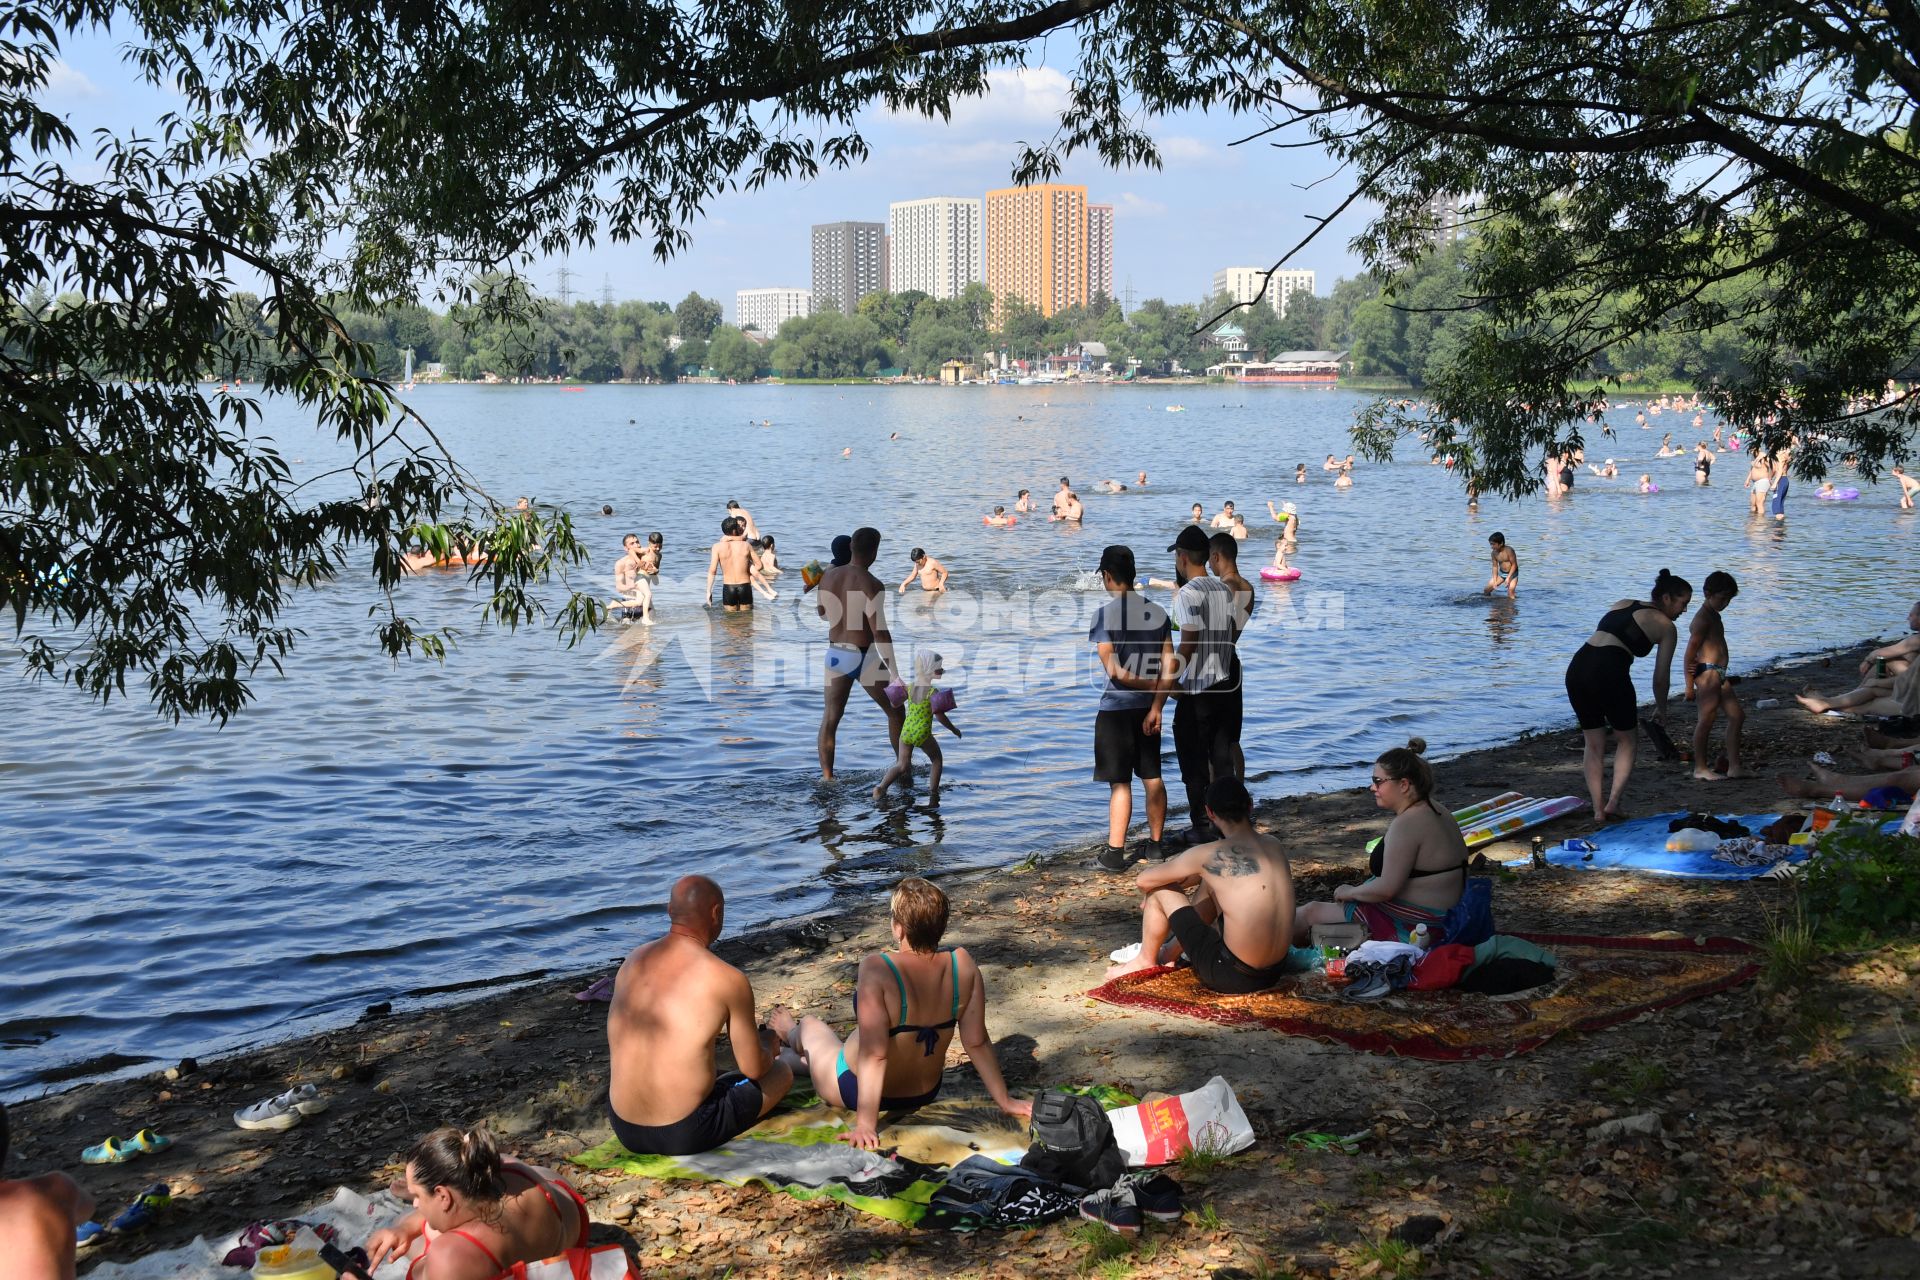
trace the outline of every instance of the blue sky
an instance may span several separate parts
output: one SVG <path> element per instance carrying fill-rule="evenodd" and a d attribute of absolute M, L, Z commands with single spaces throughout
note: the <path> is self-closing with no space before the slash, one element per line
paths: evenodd
<path fill-rule="evenodd" d="M 992 93 L 958 108 L 949 122 L 869 111 L 862 123 L 873 157 L 855 169 L 823 172 L 816 180 L 723 195 L 691 229 L 692 245 L 667 263 L 657 262 L 648 244 L 601 245 L 569 256 L 575 292 L 596 297 L 608 283 L 615 297 L 678 299 L 693 289 L 723 302 L 730 319 L 738 288 L 810 284 L 809 226 L 844 219 L 884 221 L 889 201 L 937 195 L 976 196 L 1006 184 L 1021 142 L 1049 136 L 1065 100 L 1069 81 L 1059 70 L 1044 67 L 994 72 Z M 1213 270 L 1230 265 L 1267 265 L 1311 230 L 1309 215 L 1330 210 L 1346 192 L 1336 179 L 1306 190 L 1332 168 L 1319 149 L 1276 150 L 1260 142 L 1229 146 L 1256 125 L 1221 114 L 1185 113 L 1163 119 L 1154 131 L 1163 148 L 1163 169 L 1109 170 L 1091 155 L 1071 158 L 1060 180 L 1087 185 L 1090 199 L 1116 205 L 1115 278 L 1119 293 L 1131 286 L 1137 300 L 1195 301 L 1206 294 Z M 148 132 L 171 99 L 143 84 L 121 63 L 112 40 L 96 37 L 68 42 L 49 89 L 48 103 L 85 136 L 93 127 Z M 1317 291 L 1325 295 L 1336 278 L 1363 269 L 1347 243 L 1363 227 L 1365 213 L 1355 209 L 1340 219 L 1288 265 L 1317 270 Z M 531 271 L 539 288 L 557 291 L 557 260 Z"/>

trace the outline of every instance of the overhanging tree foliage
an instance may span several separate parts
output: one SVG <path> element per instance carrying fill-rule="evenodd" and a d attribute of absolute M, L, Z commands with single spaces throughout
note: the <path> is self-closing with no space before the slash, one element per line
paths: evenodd
<path fill-rule="evenodd" d="M 939 116 L 1039 47 L 1074 85 L 1057 134 L 1011 157 L 1015 181 L 1051 176 L 1077 150 L 1114 164 L 1156 163 L 1155 115 L 1187 107 L 1246 116 L 1251 141 L 1322 145 L 1342 166 L 1327 212 L 1371 200 L 1382 210 L 1360 243 L 1375 259 L 1421 253 L 1423 209 L 1434 194 L 1473 195 L 1484 232 L 1464 271 L 1471 321 L 1431 378 L 1434 429 L 1482 490 L 1530 487 L 1529 451 L 1576 440 L 1596 396 L 1595 354 L 1658 325 L 1732 325 L 1747 349 L 1746 375 L 1712 390 L 1724 413 L 1763 418 L 1762 448 L 1798 434 L 1803 472 L 1845 447 L 1870 468 L 1910 438 L 1914 402 L 1854 413 L 1849 405 L 1914 370 L 1920 283 L 1920 166 L 1904 132 L 1920 99 L 1920 19 L 1909 0 L 1797 0 L 1353 5 L 1321 0 L 1216 5 L 1205 0 L 871 0 L 693 6 L 589 0 L 561 7 L 493 3 L 53 0 L 0 6 L 0 280 L 8 305 L 0 352 L 0 580 L 34 666 L 104 694 L 143 674 L 163 712 L 227 715 L 246 699 L 245 674 L 292 643 L 276 618 L 289 588 L 341 572 L 354 546 L 372 545 L 374 574 L 389 587 L 409 529 L 483 516 L 494 617 L 514 622 L 539 612 L 538 578 L 578 553 L 567 525 L 497 517 L 449 458 L 370 380 L 333 307 L 379 309 L 430 294 L 510 309 L 527 304 L 508 287 L 474 299 L 472 281 L 602 237 L 683 248 L 689 221 L 719 192 L 865 159 L 859 113 L 872 105 Z M 100 177 L 76 178 L 73 138 L 42 102 L 61 40 L 110 23 L 137 72 L 181 95 L 154 139 L 104 139 Z M 268 361 L 267 391 L 293 396 L 360 455 L 355 493 L 321 502 L 292 487 L 278 458 L 251 437 L 245 400 L 204 396 L 195 380 L 232 362 L 236 343 Z M 230 273 L 264 284 L 264 327 L 232 325 Z M 394 609 L 381 632 L 396 653 L 421 639 Z M 560 616 L 571 635 L 596 620 L 591 603 L 575 595 Z M 1383 414 L 1362 435 L 1377 450 L 1408 424 Z"/>

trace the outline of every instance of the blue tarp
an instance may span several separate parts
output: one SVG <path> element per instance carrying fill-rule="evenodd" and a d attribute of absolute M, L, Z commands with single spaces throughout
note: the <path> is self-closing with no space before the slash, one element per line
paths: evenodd
<path fill-rule="evenodd" d="M 1758 878 L 1772 869 L 1768 866 L 1739 866 L 1713 858 L 1712 851 L 1669 852 L 1665 846 L 1670 834 L 1669 823 L 1685 814 L 1678 811 L 1629 820 L 1600 828 L 1585 838 L 1599 847 L 1591 855 L 1559 846 L 1544 851 L 1551 865 L 1590 870 L 1626 870 L 1665 875 L 1734 880 Z M 1777 813 L 1715 815 L 1741 824 L 1755 834 L 1781 816 Z M 1808 853 L 1806 846 L 1795 846 L 1788 862 L 1804 861 Z"/>

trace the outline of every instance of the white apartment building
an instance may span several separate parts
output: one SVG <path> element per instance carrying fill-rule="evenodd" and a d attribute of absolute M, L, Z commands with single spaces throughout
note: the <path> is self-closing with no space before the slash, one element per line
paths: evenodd
<path fill-rule="evenodd" d="M 1090 302 L 1096 297 L 1114 298 L 1114 206 L 1110 204 L 1091 204 L 1087 205 L 1088 219 L 1088 298 Z"/>
<path fill-rule="evenodd" d="M 937 299 L 955 298 L 970 284 L 984 280 L 982 200 L 952 197 L 933 197 L 890 203 L 888 212 L 889 246 L 888 290 L 897 293 L 915 289 Z"/>
<path fill-rule="evenodd" d="M 1214 273 L 1210 297 L 1225 294 L 1235 302 L 1249 302 L 1259 294 L 1267 273 L 1265 268 L 1246 266 L 1222 268 Z M 1265 301 L 1284 318 L 1288 297 L 1295 292 L 1310 294 L 1315 293 L 1315 271 L 1308 269 L 1281 269 L 1273 272 L 1271 283 L 1266 286 Z"/>
<path fill-rule="evenodd" d="M 736 294 L 736 324 L 742 328 L 752 327 L 770 339 L 776 335 L 781 324 L 788 319 L 807 316 L 813 314 L 813 293 L 807 289 L 783 287 L 738 290 Z"/>

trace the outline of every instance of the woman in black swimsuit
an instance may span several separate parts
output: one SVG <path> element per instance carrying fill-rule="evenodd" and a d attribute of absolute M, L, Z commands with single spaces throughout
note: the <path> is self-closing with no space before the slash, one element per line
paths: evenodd
<path fill-rule="evenodd" d="M 1693 591 L 1689 583 L 1661 568 L 1649 603 L 1631 599 L 1616 602 L 1601 619 L 1596 630 L 1573 658 L 1564 677 L 1569 699 L 1584 735 L 1583 769 L 1596 817 L 1605 822 L 1621 818 L 1619 803 L 1632 770 L 1636 744 L 1637 702 L 1631 683 L 1632 660 L 1658 650 L 1652 684 L 1656 720 L 1664 726 L 1669 688 L 1671 659 L 1678 639 L 1674 621 L 1688 609 Z M 1609 727 L 1615 732 L 1613 789 L 1603 805 L 1605 739 Z"/>
<path fill-rule="evenodd" d="M 963 947 L 942 952 L 937 948 L 948 920 L 948 902 L 941 889 L 916 876 L 897 884 L 890 903 L 896 951 L 866 956 L 860 963 L 854 1000 L 857 1026 L 843 1044 L 831 1025 L 813 1016 L 797 1019 L 784 1008 L 773 1009 L 767 1025 L 780 1040 L 804 1059 L 821 1100 L 856 1112 L 856 1122 L 842 1139 L 864 1149 L 875 1149 L 880 1111 L 910 1110 L 933 1102 L 939 1093 L 947 1050 L 955 1030 L 992 1100 L 1009 1116 L 1024 1119 L 1031 1114 L 1032 1103 L 1010 1097 L 986 1026 L 984 982 L 976 964 Z"/>

